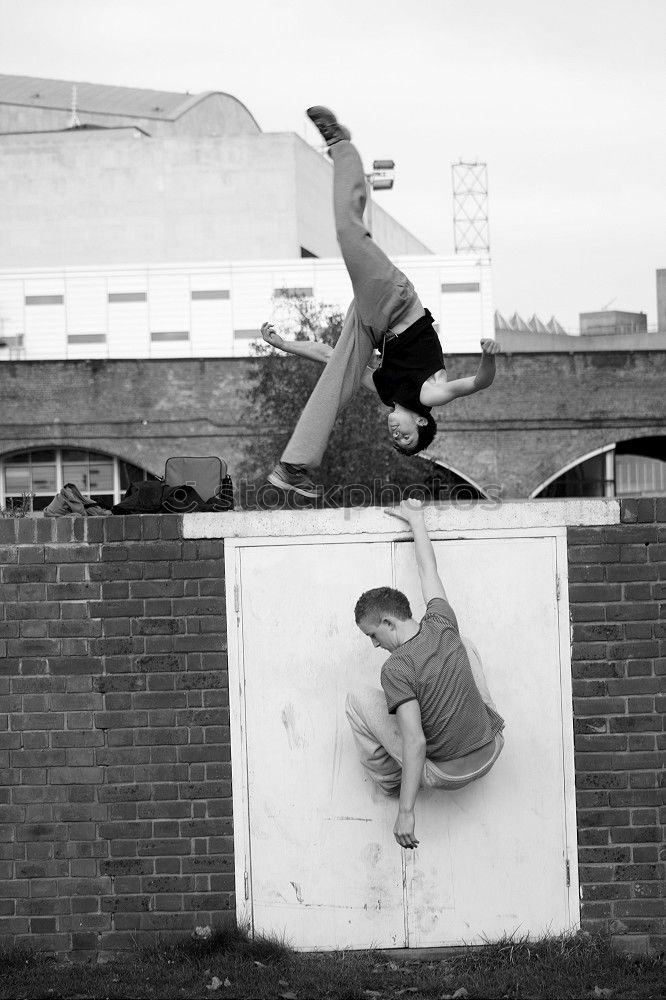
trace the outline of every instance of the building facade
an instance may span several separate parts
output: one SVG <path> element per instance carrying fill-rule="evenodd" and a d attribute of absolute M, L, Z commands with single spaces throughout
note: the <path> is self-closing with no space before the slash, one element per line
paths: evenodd
<path fill-rule="evenodd" d="M 0 272 L 0 360 L 14 360 L 103 358 L 228 357 L 249 355 L 263 321 L 277 317 L 280 296 L 310 295 L 320 302 L 346 311 L 353 294 L 347 273 L 341 258 L 311 259 L 304 260 L 224 261 L 195 264 L 159 264 L 4 270 Z M 440 327 L 443 345 L 447 351 L 478 351 L 480 338 L 493 336 L 492 290 L 489 260 L 429 255 L 395 259 L 415 285 Z"/>
<path fill-rule="evenodd" d="M 105 266 L 141 262 L 170 263 L 221 260 L 257 260 L 338 256 L 331 201 L 332 161 L 294 133 L 263 133 L 249 111 L 233 96 L 217 93 L 186 95 L 0 75 L 0 182 L 3 224 L 0 236 L 0 267 Z M 387 253 L 401 255 L 429 254 L 428 248 L 375 203 L 372 214 L 373 236 Z M 70 107 L 75 90 L 77 111 L 75 120 Z"/>

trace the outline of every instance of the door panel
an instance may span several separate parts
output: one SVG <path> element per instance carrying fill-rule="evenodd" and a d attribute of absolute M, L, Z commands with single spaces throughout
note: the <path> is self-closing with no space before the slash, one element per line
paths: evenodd
<path fill-rule="evenodd" d="M 241 556 L 243 640 L 245 682 L 252 901 L 255 931 L 284 933 L 295 947 L 316 949 L 405 945 L 401 858 L 392 837 L 393 809 L 361 772 L 345 712 L 346 692 L 357 683 L 377 683 L 376 671 L 367 655 L 371 645 L 355 626 L 353 609 L 360 592 L 391 580 L 391 546 L 387 543 L 368 546 L 338 544 L 247 547 Z"/>
<path fill-rule="evenodd" d="M 458 791 L 421 791 L 416 806 L 419 849 L 408 857 L 409 945 L 415 947 L 495 939 L 506 933 L 556 933 L 570 928 L 565 862 L 564 788 L 555 548 L 553 537 L 438 541 L 434 545 L 441 577 L 463 634 L 471 639 L 479 651 L 492 698 L 505 721 L 505 749 L 488 775 Z M 412 543 L 396 543 L 395 566 L 397 588 L 418 597 L 411 608 L 418 619 L 424 612 Z"/>

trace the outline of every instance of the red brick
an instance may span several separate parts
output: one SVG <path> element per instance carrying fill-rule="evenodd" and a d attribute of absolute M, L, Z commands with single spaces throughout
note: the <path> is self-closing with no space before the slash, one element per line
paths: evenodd
<path fill-rule="evenodd" d="M 658 580 L 658 570 L 656 565 L 636 565 L 624 563 L 626 564 L 608 565 L 606 568 L 606 576 L 609 582 L 652 581 Z"/>
<path fill-rule="evenodd" d="M 662 758 L 660 753 L 656 752 L 652 753 L 638 752 L 624 754 L 617 753 L 613 755 L 613 768 L 617 770 L 636 770 L 640 769 L 649 770 L 655 770 L 662 766 Z"/>
<path fill-rule="evenodd" d="M 662 721 L 658 716 L 654 715 L 641 716 L 636 715 L 620 717 L 615 716 L 610 718 L 610 728 L 611 732 L 658 732 L 662 730 Z"/>
<path fill-rule="evenodd" d="M 617 624 L 588 624 L 586 625 L 574 625 L 573 630 L 573 638 L 575 643 L 598 642 L 605 642 L 622 639 L 622 626 Z"/>
<path fill-rule="evenodd" d="M 107 600 L 103 601 L 90 601 L 90 615 L 94 618 L 110 618 L 139 616 L 143 614 L 143 602 L 136 600 Z"/>
<path fill-rule="evenodd" d="M 100 594 L 100 587 L 99 583 L 87 581 L 83 582 L 74 582 L 52 583 L 48 584 L 47 589 L 47 596 L 49 600 L 58 601 L 83 600 L 89 600 L 99 598 Z"/>
<path fill-rule="evenodd" d="M 620 546 L 616 545 L 596 544 L 590 544 L 586 545 L 568 545 L 568 557 L 570 562 L 575 563 L 587 563 L 591 564 L 608 563 L 616 563 L 620 561 Z"/>
<path fill-rule="evenodd" d="M 584 584 L 570 584 L 569 589 L 570 603 L 581 602 L 600 602 L 607 603 L 613 601 L 619 601 L 622 597 L 622 588 L 620 584 L 611 584 L 607 583 L 599 584 Z"/>
<path fill-rule="evenodd" d="M 47 563 L 93 563 L 98 561 L 100 556 L 100 546 L 78 543 L 73 545 L 55 545 L 51 547 L 47 547 L 45 551 L 45 558 Z"/>
<path fill-rule="evenodd" d="M 59 607 L 56 602 L 18 602 L 6 608 L 7 618 L 11 620 L 56 618 L 59 613 Z"/>
<path fill-rule="evenodd" d="M 604 578 L 604 566 L 598 565 L 570 564 L 568 568 L 569 581 L 569 585 L 577 583 L 590 583 L 601 582 Z"/>
<path fill-rule="evenodd" d="M 633 622 L 657 619 L 659 617 L 658 608 L 653 602 L 643 603 L 626 601 L 620 604 L 610 605 L 606 606 L 606 617 L 608 621 L 628 621 Z"/>
<path fill-rule="evenodd" d="M 172 635 L 185 632 L 185 625 L 182 619 L 177 619 L 165 617 L 159 617 L 157 618 L 140 618 L 132 622 L 132 633 L 136 635 Z"/>
<path fill-rule="evenodd" d="M 618 866 L 615 871 L 615 876 L 614 881 L 619 882 L 634 882 L 658 880 L 663 880 L 665 872 L 663 864 L 649 865 L 636 865 Z"/>

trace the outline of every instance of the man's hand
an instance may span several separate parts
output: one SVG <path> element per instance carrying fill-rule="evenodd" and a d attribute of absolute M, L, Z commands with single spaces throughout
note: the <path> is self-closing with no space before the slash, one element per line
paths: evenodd
<path fill-rule="evenodd" d="M 423 521 L 425 507 L 424 503 L 415 499 L 409 498 L 401 501 L 399 506 L 385 509 L 384 513 L 390 516 L 395 517 L 406 522 L 411 528 L 415 522 Z"/>
<path fill-rule="evenodd" d="M 396 841 L 402 848 L 413 849 L 417 847 L 419 843 L 418 839 L 414 836 L 415 820 L 414 810 L 405 811 L 399 810 L 397 818 L 393 830 Z"/>
<path fill-rule="evenodd" d="M 483 354 L 491 356 L 499 354 L 502 350 L 496 340 L 490 339 L 482 339 L 480 342 Z"/>
<path fill-rule="evenodd" d="M 447 599 L 443 584 L 438 574 L 436 559 L 425 521 L 424 515 L 425 505 L 421 502 L 414 499 L 404 499 L 398 507 L 384 509 L 384 513 L 405 521 L 411 529 L 414 537 L 417 564 L 423 597 L 426 604 L 433 598 L 440 598 Z"/>
<path fill-rule="evenodd" d="M 275 327 L 266 321 L 261 327 L 261 333 L 264 341 L 274 348 L 283 349 L 284 345 L 283 338 L 275 331 Z"/>
<path fill-rule="evenodd" d="M 380 366 L 381 362 L 381 358 L 380 354 L 376 351 L 374 351 L 368 363 L 367 367 L 373 372 L 377 370 Z"/>

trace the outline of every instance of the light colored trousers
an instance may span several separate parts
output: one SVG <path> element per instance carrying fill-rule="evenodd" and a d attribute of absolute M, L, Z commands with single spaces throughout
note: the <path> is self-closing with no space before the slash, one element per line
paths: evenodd
<path fill-rule="evenodd" d="M 384 692 L 380 689 L 365 687 L 347 695 L 346 712 L 363 766 L 374 783 L 387 795 L 399 794 L 402 776 L 402 741 L 396 717 L 388 714 Z M 466 774 L 446 774 L 446 764 L 436 764 L 426 757 L 420 783 L 421 787 L 453 790 L 461 788 L 485 775 L 492 767 L 503 749 L 504 739 L 501 733 L 495 737 L 495 749 L 490 759 L 482 766 Z M 480 658 L 475 646 L 468 639 L 461 637 L 467 652 L 476 684 L 485 703 L 491 708 L 495 707 L 487 685 Z"/>
<path fill-rule="evenodd" d="M 354 292 L 354 298 L 346 315 L 340 337 L 302 413 L 281 460 L 291 464 L 316 468 L 320 465 L 338 413 L 348 404 L 359 388 L 361 379 L 375 347 L 380 347 L 386 332 L 400 333 L 425 313 L 411 283 L 374 242 L 362 222 L 366 198 L 366 181 L 360 156 L 350 141 L 340 141 L 330 147 L 334 168 L 333 200 L 337 237 Z"/>

